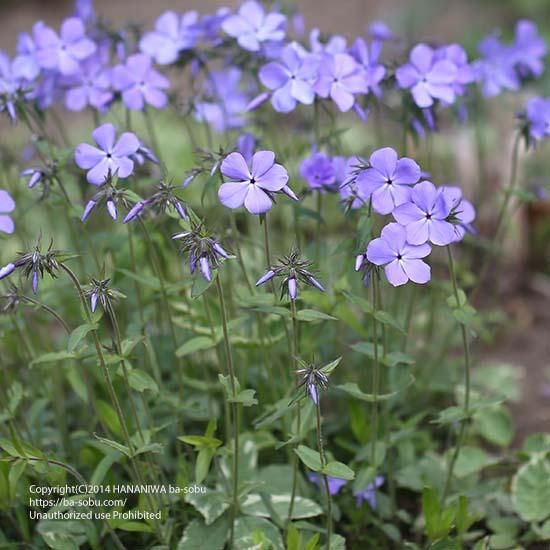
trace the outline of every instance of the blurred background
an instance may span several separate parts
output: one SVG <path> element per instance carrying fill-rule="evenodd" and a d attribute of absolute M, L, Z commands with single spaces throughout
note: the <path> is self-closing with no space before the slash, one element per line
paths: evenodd
<path fill-rule="evenodd" d="M 308 28 L 317 27 L 324 31 L 354 37 L 364 32 L 367 23 L 375 19 L 384 19 L 397 33 L 412 39 L 421 38 L 429 40 L 459 41 L 469 48 L 474 47 L 479 37 L 499 27 L 510 33 L 517 17 L 529 17 L 540 23 L 550 20 L 550 2 L 546 0 L 322 0 L 296 0 L 292 2 L 283 1 L 278 4 L 294 6 L 305 15 Z M 29 29 L 35 21 L 40 20 L 55 26 L 73 10 L 73 0 L 0 0 L 0 21 L 2 25 L 0 36 L 0 48 L 13 52 L 18 32 Z M 192 9 L 205 13 L 221 6 L 236 7 L 240 2 L 236 0 L 95 0 L 96 11 L 116 23 L 131 22 L 151 26 L 158 15 L 164 10 L 169 9 L 182 11 Z"/>
<path fill-rule="evenodd" d="M 536 152 L 523 153 L 520 160 L 520 180 L 525 189 L 536 183 L 546 187 L 547 193 L 540 201 L 516 210 L 515 223 L 506 244 L 507 270 L 492 275 L 498 291 L 498 309 L 509 319 L 499 330 L 499 337 L 480 351 L 480 361 L 512 364 L 523 373 L 524 398 L 517 406 L 518 434 L 546 430 L 550 422 L 550 307 L 550 188 L 549 143 L 542 143 Z M 366 34 L 367 24 L 378 19 L 385 21 L 396 34 L 404 38 L 392 60 L 403 60 L 410 44 L 420 41 L 447 43 L 457 41 L 466 48 L 471 58 L 477 56 L 476 47 L 481 38 L 494 31 L 501 32 L 505 41 L 510 41 L 517 19 L 527 18 L 537 22 L 540 32 L 550 45 L 550 0 L 296 0 L 292 2 L 281 0 L 283 7 L 295 8 L 305 16 L 306 32 L 317 26 L 323 33 L 340 34 L 350 39 Z M 486 223 L 490 226 L 500 195 L 498 190 L 506 185 L 515 123 L 514 114 L 521 110 L 527 99 L 536 95 L 550 96 L 550 72 L 548 68 L 541 79 L 517 93 L 507 93 L 487 101 L 487 124 L 481 124 L 481 136 L 486 152 L 487 189 L 494 194 L 494 201 L 489 201 L 489 209 L 478 217 L 481 234 Z M 33 23 L 42 20 L 55 28 L 73 12 L 74 0 L 0 0 L 0 49 L 13 55 L 19 32 L 31 30 Z M 94 0 L 96 12 L 116 25 L 132 23 L 145 29 L 152 28 L 155 20 L 164 10 L 211 12 L 220 6 L 236 7 L 241 2 L 234 0 Z M 479 160 L 476 152 L 472 118 L 467 126 L 444 129 L 433 137 L 434 157 L 450 160 L 444 173 L 465 189 L 468 196 L 476 196 Z M 14 133 L 3 116 L 0 120 L 0 144 L 21 151 L 26 134 Z M 70 133 L 81 125 L 87 128 L 90 122 L 85 115 L 62 115 Z M 371 131 L 368 126 L 360 130 L 366 138 Z"/>

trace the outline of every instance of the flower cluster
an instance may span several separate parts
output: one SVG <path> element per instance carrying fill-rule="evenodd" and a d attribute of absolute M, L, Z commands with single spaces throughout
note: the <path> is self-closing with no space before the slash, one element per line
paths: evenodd
<path fill-rule="evenodd" d="M 15 203 L 12 197 L 6 190 L 0 189 L 0 232 L 8 233 L 9 234 L 13 233 L 15 229 L 15 225 L 13 220 L 9 214 L 15 210 Z"/>
<path fill-rule="evenodd" d="M 194 224 L 191 230 L 173 235 L 172 239 L 177 240 L 181 242 L 181 252 L 188 255 L 190 273 L 194 274 L 198 265 L 204 279 L 208 281 L 212 281 L 212 270 L 218 268 L 225 259 L 229 259 L 230 256 L 217 240 L 207 233 L 202 224 L 198 225 Z"/>
<path fill-rule="evenodd" d="M 550 98 L 539 97 L 535 97 L 527 101 L 524 112 L 518 116 L 525 121 L 525 130 L 526 142 L 531 145 L 550 136 Z"/>
<path fill-rule="evenodd" d="M 290 254 L 279 259 L 278 264 L 271 266 L 269 270 L 256 282 L 256 286 L 260 286 L 277 277 L 282 277 L 281 288 L 281 297 L 286 291 L 291 301 L 296 301 L 299 291 L 299 282 L 315 288 L 324 293 L 324 288 L 309 269 L 313 263 L 309 260 L 302 258 L 299 251 L 293 250 Z"/>
<path fill-rule="evenodd" d="M 365 502 L 367 502 L 372 510 L 377 509 L 377 503 L 376 490 L 383 485 L 385 480 L 383 476 L 377 476 L 373 481 L 369 483 L 365 489 L 353 492 L 356 498 L 356 505 L 358 509 Z M 327 476 L 328 488 L 330 495 L 333 496 L 337 495 L 348 482 L 342 479 L 330 476 Z M 322 479 L 317 473 L 308 473 L 308 479 L 320 487 L 322 487 Z"/>
<path fill-rule="evenodd" d="M 475 211 L 471 203 L 462 197 L 459 187 L 445 186 L 437 188 L 429 180 L 417 183 L 421 176 L 420 167 L 411 159 L 398 159 L 395 151 L 390 148 L 382 148 L 371 155 L 368 166 L 359 173 L 356 180 L 357 187 L 376 212 L 386 215 L 391 213 L 395 220 L 384 227 L 379 238 L 372 240 L 364 253 L 356 258 L 355 271 L 366 270 L 365 282 L 368 282 L 372 266 L 384 266 L 387 279 L 394 286 L 401 286 L 410 280 L 419 284 L 427 283 L 431 277 L 430 265 L 423 261 L 431 252 L 431 245 L 445 246 L 462 239 L 466 231 L 472 231 L 471 224 L 475 218 Z"/>

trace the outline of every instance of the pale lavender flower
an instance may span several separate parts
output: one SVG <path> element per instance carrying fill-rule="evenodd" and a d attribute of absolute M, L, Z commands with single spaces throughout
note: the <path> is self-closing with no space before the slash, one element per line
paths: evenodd
<path fill-rule="evenodd" d="M 269 63 L 261 68 L 259 75 L 260 80 L 264 86 L 273 91 L 271 98 L 271 103 L 276 111 L 284 113 L 292 111 L 298 103 L 309 105 L 313 103 L 315 95 L 314 86 L 318 73 L 319 61 L 315 56 L 309 55 L 302 57 L 291 43 L 283 49 L 279 60 Z"/>
<path fill-rule="evenodd" d="M 404 227 L 396 223 L 390 223 L 384 227 L 379 238 L 373 240 L 368 244 L 366 254 L 368 261 L 377 266 L 383 266 L 388 281 L 394 286 L 401 286 L 410 280 L 419 284 L 426 284 L 431 279 L 431 268 L 422 259 L 429 255 L 432 248 L 426 243 L 416 246 L 407 243 L 407 233 Z"/>
<path fill-rule="evenodd" d="M 129 57 L 124 65 L 119 65 L 112 70 L 112 83 L 115 89 L 121 92 L 124 105 L 129 109 L 134 110 L 142 110 L 147 105 L 160 109 L 164 108 L 167 104 L 168 100 L 165 90 L 170 87 L 170 81 L 163 75 L 153 68 L 151 58 L 145 54 L 136 54 Z"/>
<path fill-rule="evenodd" d="M 310 48 L 312 53 L 322 55 L 327 54 L 331 56 L 342 53 L 346 53 L 347 49 L 347 41 L 343 36 L 337 35 L 333 35 L 329 37 L 325 44 L 320 41 L 321 32 L 317 27 L 311 30 L 309 39 L 310 43 Z"/>
<path fill-rule="evenodd" d="M 463 47 L 458 44 L 449 44 L 436 49 L 435 54 L 435 59 L 440 60 L 447 60 L 454 64 L 456 68 L 456 75 L 452 84 L 454 91 L 457 96 L 461 96 L 465 94 L 468 85 L 475 81 L 475 76 L 474 70 L 468 61 L 467 54 Z"/>
<path fill-rule="evenodd" d="M 520 81 L 514 66 L 515 64 L 515 57 L 510 46 L 504 45 L 496 36 L 490 35 L 483 39 L 478 46 L 478 50 L 482 54 L 482 58 L 473 62 L 472 65 L 477 82 L 481 83 L 483 95 L 487 97 L 492 97 L 498 95 L 503 89 L 517 91 L 520 86 Z"/>
<path fill-rule="evenodd" d="M 412 49 L 408 63 L 399 67 L 396 71 L 396 78 L 399 86 L 404 89 L 410 89 L 411 93 L 416 104 L 421 108 L 431 107 L 436 99 L 443 101 L 447 104 L 452 104 L 455 99 L 454 83 L 457 76 L 457 67 L 447 59 L 438 59 L 434 49 L 425 44 L 419 44 Z"/>
<path fill-rule="evenodd" d="M 100 126 L 93 131 L 92 135 L 99 148 L 84 143 L 77 146 L 75 150 L 75 162 L 81 168 L 88 170 L 87 181 L 96 186 L 102 184 L 111 177 L 126 178 L 133 173 L 134 163 L 130 157 L 139 149 L 140 145 L 138 138 L 133 133 L 125 132 L 116 141 L 116 129 L 110 122 Z"/>
<path fill-rule="evenodd" d="M 228 130 L 240 128 L 245 124 L 245 113 L 249 99 L 246 93 L 241 90 L 242 71 L 235 67 L 210 72 L 204 83 L 204 91 L 205 99 L 194 102 L 194 115 L 198 121 L 208 123 L 216 132 L 223 133 Z"/>
<path fill-rule="evenodd" d="M 86 36 L 85 26 L 81 19 L 74 17 L 66 19 L 62 24 L 59 35 L 52 29 L 40 22 L 33 26 L 33 35 L 37 50 L 37 60 L 42 68 L 57 70 L 64 75 L 76 74 L 79 70 L 80 63 L 96 52 L 96 44 Z"/>
<path fill-rule="evenodd" d="M 420 175 L 420 168 L 414 160 L 406 157 L 398 159 L 397 153 L 392 148 L 386 147 L 372 153 L 369 159 L 369 167 L 360 171 L 356 181 L 359 197 L 366 202 L 371 198 L 373 210 L 383 215 L 391 213 L 395 207 L 409 200 L 411 186 L 418 182 Z"/>
<path fill-rule="evenodd" d="M 37 59 L 37 54 L 36 45 L 30 34 L 25 32 L 19 34 L 17 44 L 17 55 L 14 61 L 14 67 L 15 71 L 20 77 L 30 81 L 36 79 L 40 73 L 41 69 Z"/>
<path fill-rule="evenodd" d="M 262 44 L 269 42 L 280 42 L 285 39 L 286 27 L 286 18 L 283 14 L 274 12 L 265 13 L 264 9 L 260 3 L 253 0 L 249 0 L 241 5 L 237 14 L 228 16 L 222 23 L 222 29 L 230 36 L 236 39 L 239 45 L 244 49 L 252 52 L 256 52 L 260 50 Z"/>
<path fill-rule="evenodd" d="M 366 94 L 368 91 L 368 86 L 364 71 L 360 65 L 356 62 L 352 56 L 344 53 L 340 53 L 333 55 L 326 55 L 322 59 L 319 70 L 319 77 L 315 86 L 316 92 L 321 98 L 326 98 L 330 97 L 336 104 L 340 111 L 345 112 L 351 109 L 355 103 L 355 94 Z"/>
<path fill-rule="evenodd" d="M 383 79 L 386 73 L 385 67 L 379 63 L 379 59 L 381 51 L 381 42 L 373 41 L 369 47 L 363 38 L 357 38 L 350 50 L 350 53 L 359 64 L 363 67 L 367 86 L 369 91 L 373 93 L 376 97 L 380 97 L 382 94 L 380 83 Z"/>
<path fill-rule="evenodd" d="M 109 69 L 103 64 L 99 56 L 93 56 L 81 63 L 79 72 L 66 78 L 64 84 L 67 89 L 65 97 L 65 105 L 68 110 L 73 111 L 82 111 L 88 106 L 98 110 L 104 110 L 109 105 L 113 98 L 110 75 Z"/>
<path fill-rule="evenodd" d="M 8 234 L 12 234 L 15 229 L 15 225 L 13 220 L 10 215 L 15 209 L 15 202 L 11 196 L 6 190 L 0 189 L 0 231 Z"/>
<path fill-rule="evenodd" d="M 376 20 L 369 24 L 368 29 L 369 35 L 373 40 L 382 41 L 389 41 L 394 40 L 398 37 L 394 33 L 386 23 L 380 20 Z"/>
<path fill-rule="evenodd" d="M 273 195 L 283 190 L 286 186 L 289 178 L 288 173 L 282 165 L 275 163 L 275 154 L 270 151 L 258 151 L 253 156 L 249 166 L 241 153 L 235 152 L 228 155 L 221 164 L 221 173 L 230 180 L 223 183 L 218 192 L 219 198 L 223 205 L 229 208 L 234 209 L 244 205 L 251 214 L 262 214 L 268 211 L 273 205 Z"/>
<path fill-rule="evenodd" d="M 406 229 L 407 242 L 412 245 L 421 245 L 429 241 L 435 245 L 442 246 L 450 244 L 455 238 L 454 226 L 447 220 L 451 212 L 452 204 L 446 200 L 445 195 L 429 181 L 423 181 L 413 188 L 410 195 L 410 201 L 396 207 L 393 213 L 393 218 Z"/>
<path fill-rule="evenodd" d="M 191 11 L 183 14 L 179 14 L 173 11 L 167 11 L 158 18 L 155 24 L 155 30 L 147 33 L 142 37 L 139 44 L 140 50 L 155 60 L 158 64 L 163 65 L 174 63 L 178 58 L 181 52 L 193 48 L 201 34 L 201 29 L 199 25 L 199 17 L 197 11 Z"/>
<path fill-rule="evenodd" d="M 28 188 L 31 189 L 33 188 L 44 179 L 46 175 L 46 170 L 39 168 L 30 168 L 22 171 L 19 176 L 23 177 L 28 178 Z"/>

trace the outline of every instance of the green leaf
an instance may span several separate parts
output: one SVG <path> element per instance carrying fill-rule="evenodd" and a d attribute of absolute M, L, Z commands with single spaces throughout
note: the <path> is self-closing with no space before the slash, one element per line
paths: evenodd
<path fill-rule="evenodd" d="M 195 299 L 201 296 L 205 291 L 209 289 L 216 279 L 218 273 L 215 268 L 212 272 L 212 280 L 208 281 L 203 277 L 197 274 L 193 279 L 193 282 L 191 292 L 191 297 Z"/>
<path fill-rule="evenodd" d="M 210 349 L 216 346 L 216 344 L 211 337 L 202 336 L 198 336 L 187 341 L 187 342 L 177 349 L 176 354 L 177 357 L 182 357 L 196 352 L 205 350 Z"/>
<path fill-rule="evenodd" d="M 260 549 L 279 550 L 284 550 L 283 542 L 278 528 L 271 522 L 265 518 L 250 516 L 244 516 L 237 519 L 235 523 L 235 532 L 234 547 L 240 550 L 256 550 Z"/>
<path fill-rule="evenodd" d="M 354 480 L 355 474 L 353 470 L 343 463 L 335 461 L 331 461 L 333 462 L 328 462 L 325 467 L 320 470 L 320 472 L 328 476 L 346 480 Z"/>
<path fill-rule="evenodd" d="M 249 494 L 241 505 L 241 509 L 244 514 L 260 517 L 271 518 L 272 511 L 281 518 L 286 518 L 288 514 L 291 497 L 290 493 L 282 495 L 267 493 L 265 495 L 253 494 Z M 322 510 L 317 503 L 304 497 L 296 496 L 292 515 L 292 519 L 301 519 L 318 516 L 322 514 Z M 269 508 L 263 501 L 267 499 L 269 503 Z"/>
<path fill-rule="evenodd" d="M 456 461 L 455 470 L 455 476 L 461 478 L 476 473 L 488 466 L 493 464 L 497 461 L 480 448 L 465 446 L 460 449 L 460 452 Z"/>
<path fill-rule="evenodd" d="M 462 407 L 452 406 L 440 411 L 438 417 L 431 421 L 432 423 L 441 424 L 454 424 L 468 418 L 465 411 Z"/>
<path fill-rule="evenodd" d="M 322 372 L 326 375 L 330 375 L 339 364 L 340 364 L 342 357 L 338 357 L 337 359 L 325 365 L 319 369 Z"/>
<path fill-rule="evenodd" d="M 203 521 L 196 519 L 192 520 L 188 525 L 185 530 L 182 537 L 178 543 L 177 550 L 223 550 L 229 533 L 230 523 L 228 518 L 224 516 L 219 518 L 209 526 L 205 525 Z"/>
<path fill-rule="evenodd" d="M 502 447 L 506 447 L 510 445 L 514 436 L 514 432 L 511 415 L 507 410 L 502 407 L 488 408 L 479 410 L 474 416 L 475 426 L 481 435 L 487 440 L 495 445 Z"/>
<path fill-rule="evenodd" d="M 197 484 L 201 484 L 207 476 L 209 471 L 211 462 L 213 457 L 215 453 L 215 449 L 204 447 L 198 453 L 195 466 L 195 481 Z"/>
<path fill-rule="evenodd" d="M 446 537 L 451 530 L 456 513 L 456 507 L 452 507 L 443 509 L 440 508 L 439 499 L 435 490 L 429 487 L 424 487 L 422 494 L 422 508 L 426 526 L 426 530 L 428 537 L 431 541 L 437 541 Z"/>
<path fill-rule="evenodd" d="M 153 526 L 143 522 L 122 520 L 114 520 L 110 519 L 112 520 L 108 520 L 112 528 L 121 530 L 129 532 L 138 532 L 149 533 L 154 531 Z"/>
<path fill-rule="evenodd" d="M 141 393 L 147 390 L 152 392 L 155 396 L 159 393 L 159 389 L 156 382 L 149 374 L 142 370 L 138 369 L 132 369 L 128 375 L 130 386 L 135 390 Z"/>
<path fill-rule="evenodd" d="M 183 442 L 191 445 L 196 447 L 216 449 L 218 447 L 222 444 L 222 441 L 216 438 L 211 437 L 207 436 L 191 435 L 192 436 L 179 436 L 177 439 Z"/>
<path fill-rule="evenodd" d="M 399 390 L 391 393 L 374 395 L 365 393 L 358 387 L 357 383 L 352 383 L 350 382 L 336 386 L 336 388 L 354 397 L 363 401 L 370 402 L 375 402 L 384 401 L 392 398 L 399 394 Z"/>
<path fill-rule="evenodd" d="M 30 367 L 45 363 L 57 363 L 69 359 L 73 359 L 78 356 L 74 352 L 66 351 L 61 351 L 59 352 L 54 352 L 43 354 L 31 361 Z"/>
<path fill-rule="evenodd" d="M 147 287 L 151 288 L 155 290 L 161 290 L 161 285 L 159 280 L 157 277 L 150 275 L 138 275 L 131 271 L 121 268 L 117 268 L 116 271 L 121 273 Z"/>
<path fill-rule="evenodd" d="M 233 388 L 230 382 L 230 375 L 226 376 L 219 374 L 218 377 L 223 387 L 227 397 L 228 402 L 233 403 L 239 403 L 246 407 L 255 405 L 259 402 L 254 398 L 255 390 L 250 389 L 240 390 L 240 385 L 237 379 L 234 377 L 235 396 L 233 393 Z"/>
<path fill-rule="evenodd" d="M 338 320 L 334 317 L 319 311 L 310 309 L 303 309 L 297 312 L 297 320 L 305 322 L 311 322 L 329 320 Z"/>
<path fill-rule="evenodd" d="M 304 445 L 299 445 L 294 451 L 303 463 L 310 469 L 314 471 L 321 471 L 321 459 L 320 454 L 316 451 Z"/>
<path fill-rule="evenodd" d="M 127 446 L 118 443 L 114 441 L 100 436 L 94 433 L 95 438 L 105 445 L 120 452 L 129 457 L 133 456 L 130 450 Z"/>
<path fill-rule="evenodd" d="M 206 525 L 210 525 L 224 513 L 230 506 L 227 495 L 225 493 L 209 490 L 205 493 L 199 492 L 194 493 L 190 492 L 185 495 L 185 501 L 190 504 L 203 516 Z"/>
<path fill-rule="evenodd" d="M 74 352 L 79 343 L 84 339 L 89 332 L 97 329 L 99 325 L 95 324 L 90 324 L 86 323 L 86 324 L 81 325 L 72 331 L 68 341 L 67 348 L 68 352 Z"/>
<path fill-rule="evenodd" d="M 521 467 L 513 478 L 511 491 L 512 495 L 512 501 L 515 509 L 521 518 L 528 522 L 538 521 L 542 521 L 550 517 L 550 459 L 545 455 L 535 455 L 531 461 Z"/>

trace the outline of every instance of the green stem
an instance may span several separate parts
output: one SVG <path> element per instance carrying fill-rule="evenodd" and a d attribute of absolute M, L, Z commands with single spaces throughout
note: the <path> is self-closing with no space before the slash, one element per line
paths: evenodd
<path fill-rule="evenodd" d="M 97 328 L 93 328 L 91 332 L 99 364 L 106 383 L 108 392 L 113 406 L 123 433 L 124 440 L 130 452 L 130 460 L 137 480 L 140 484 L 144 484 L 144 482 L 141 470 L 135 458 L 135 448 L 130 437 L 125 419 L 120 402 L 116 394 L 106 363 L 98 333 Z M 87 321 L 91 326 L 93 322 L 84 291 L 78 279 L 72 270 L 64 264 L 60 262 L 59 267 L 68 275 L 78 292 Z M 163 541 L 162 530 L 157 519 L 155 522 L 158 536 Z M 149 495 L 146 496 L 153 511 L 154 507 Z"/>
<path fill-rule="evenodd" d="M 372 412 L 373 423 L 371 449 L 371 465 L 376 471 L 376 444 L 378 439 L 379 423 L 379 413 L 378 400 L 380 377 L 380 368 L 378 342 L 378 321 L 375 314 L 373 317 L 373 335 L 374 357 L 374 365 L 372 379 L 372 391 L 373 395 Z M 379 283 L 376 272 L 372 278 L 373 305 L 375 313 L 378 311 L 378 285 Z"/>
<path fill-rule="evenodd" d="M 298 321 L 295 301 L 291 299 L 291 309 L 293 333 L 292 344 L 292 360 L 293 372 L 295 373 L 297 369 L 298 345 Z M 293 472 L 291 496 L 287 520 L 287 529 L 291 521 L 293 512 L 297 488 L 298 472 L 298 457 L 294 452 L 293 461 Z M 301 399 L 297 401 L 296 434 L 297 441 L 294 447 L 296 449 L 300 441 L 301 425 Z"/>
<path fill-rule="evenodd" d="M 454 453 L 450 461 L 441 501 L 443 505 L 449 491 L 453 475 L 454 469 L 465 435 L 466 427 L 470 413 L 470 368 L 471 370 L 469 343 L 466 326 L 462 323 L 460 323 L 463 347 L 464 359 L 464 377 L 465 385 L 464 408 L 464 414 L 462 419 Z M 460 305 L 460 300 L 453 257 L 450 246 L 447 246 L 449 269 L 453 286 L 453 290 L 456 302 L 458 308 Z"/>
<path fill-rule="evenodd" d="M 323 474 L 323 478 L 327 501 L 327 542 L 326 549 L 330 550 L 332 534 L 332 500 L 329 487 L 328 478 L 326 474 Z M 320 398 L 318 398 L 316 406 L 317 436 L 322 469 L 324 469 L 327 464 L 322 434 L 321 413 Z"/>
<path fill-rule="evenodd" d="M 54 310 L 48 306 L 28 296 L 24 295 L 20 297 L 24 301 L 35 305 L 44 310 L 54 317 L 63 327 L 68 334 L 72 333 L 69 327 L 62 317 Z"/>
<path fill-rule="evenodd" d="M 518 164 L 519 150 L 522 134 L 519 130 L 515 138 L 513 147 L 509 182 L 505 192 L 505 196 L 498 214 L 491 242 L 492 246 L 500 249 L 508 227 L 510 223 L 510 217 L 506 216 L 511 199 L 518 182 Z M 484 255 L 477 284 L 472 295 L 471 300 L 473 300 L 479 289 L 486 277 L 488 269 L 491 264 L 490 260 L 495 255 L 495 250 L 489 249 Z"/>
<path fill-rule="evenodd" d="M 234 549 L 234 531 L 235 521 L 239 506 L 239 481 L 238 477 L 239 471 L 239 414 L 238 405 L 234 400 L 236 396 L 236 377 L 233 363 L 233 359 L 227 324 L 227 316 L 224 295 L 220 280 L 219 273 L 216 277 L 216 285 L 220 307 L 227 365 L 227 370 L 229 374 L 233 400 L 231 404 L 232 406 L 234 441 L 233 468 L 233 489 L 231 514 L 230 543 L 230 548 Z"/>

